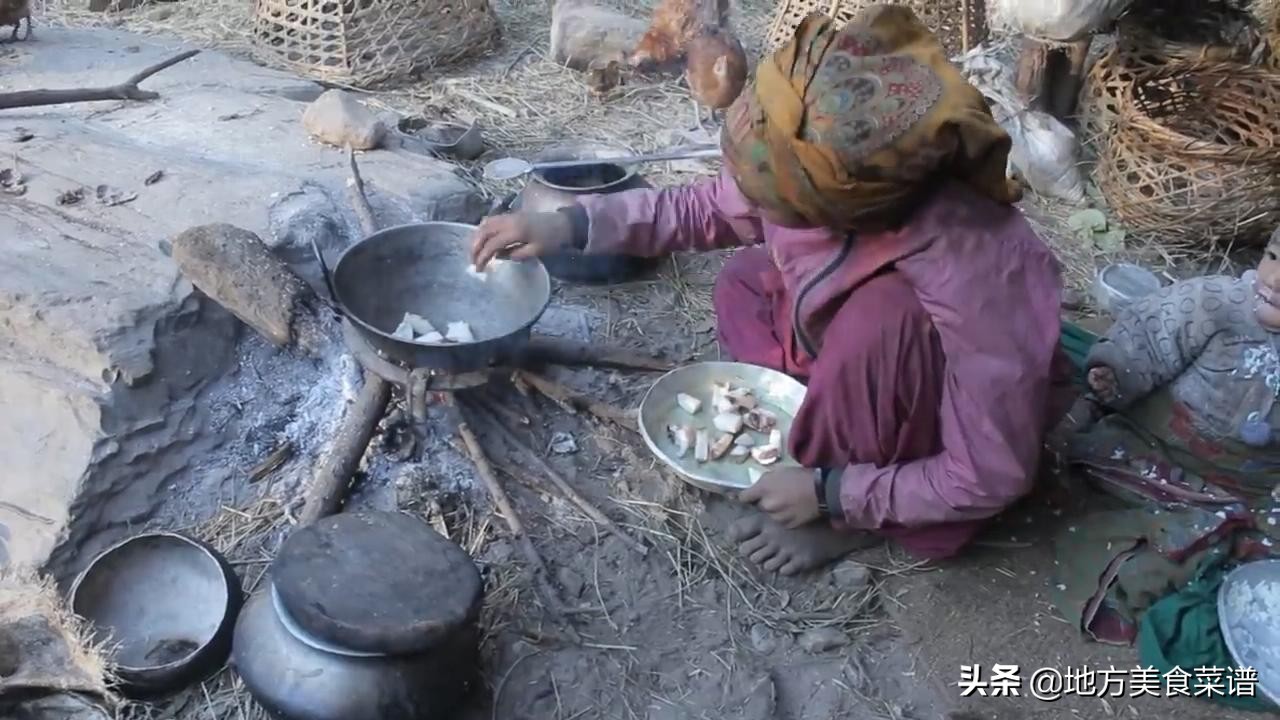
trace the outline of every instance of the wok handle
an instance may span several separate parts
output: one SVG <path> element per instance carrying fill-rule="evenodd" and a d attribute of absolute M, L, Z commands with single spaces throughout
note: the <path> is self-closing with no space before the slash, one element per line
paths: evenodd
<path fill-rule="evenodd" d="M 336 295 L 330 270 L 316 239 L 313 234 L 310 240 L 311 248 L 319 263 L 325 285 L 334 306 L 340 308 L 341 306 Z"/>

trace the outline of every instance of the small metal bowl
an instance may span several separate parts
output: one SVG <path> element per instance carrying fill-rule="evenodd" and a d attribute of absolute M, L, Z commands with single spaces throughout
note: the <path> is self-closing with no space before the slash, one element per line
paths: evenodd
<path fill-rule="evenodd" d="M 1094 300 L 1100 308 L 1114 316 L 1136 301 L 1161 289 L 1162 284 L 1158 277 L 1141 266 L 1128 263 L 1116 263 L 1104 267 L 1096 276 L 1093 289 Z"/>
<path fill-rule="evenodd" d="M 430 121 L 420 118 L 405 118 L 399 122 L 397 128 L 402 139 L 402 147 L 434 155 L 443 155 L 466 161 L 474 160 L 485 152 L 485 143 L 482 132 L 477 124 L 466 125 L 442 121 Z"/>
<path fill-rule="evenodd" d="M 1237 567 L 1227 575 L 1219 589 L 1217 605 L 1218 617 L 1224 640 L 1237 667 L 1257 670 L 1258 690 L 1274 705 L 1280 706 L 1280 659 L 1273 649 L 1280 646 L 1280 560 L 1261 560 Z"/>
<path fill-rule="evenodd" d="M 691 424 L 709 430 L 714 412 L 709 406 L 713 382 L 725 382 L 752 390 L 762 406 L 777 415 L 779 428 L 785 441 L 806 394 L 806 387 L 794 378 L 772 369 L 737 362 L 705 362 L 678 368 L 659 378 L 646 394 L 639 408 L 639 428 L 646 444 L 655 456 L 695 487 L 717 493 L 739 491 L 752 486 L 748 467 L 764 470 L 798 466 L 788 455 L 768 468 L 757 466 L 751 459 L 742 464 L 727 460 L 699 464 L 691 452 L 683 458 L 679 458 L 667 431 L 667 426 Z M 682 392 L 703 400 L 703 407 L 696 416 L 689 416 L 676 402 L 676 396 Z"/>
<path fill-rule="evenodd" d="M 129 694 L 139 698 L 160 695 L 202 680 L 220 669 L 228 658 L 235 621 L 243 601 L 239 580 L 226 560 L 202 542 L 175 532 L 151 532 L 128 538 L 98 555 L 74 582 L 70 595 L 71 610 L 91 623 L 97 639 L 109 645 L 115 672 Z"/>

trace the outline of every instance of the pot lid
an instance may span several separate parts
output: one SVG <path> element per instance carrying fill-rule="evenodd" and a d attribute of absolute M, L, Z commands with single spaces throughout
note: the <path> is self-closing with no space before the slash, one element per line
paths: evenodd
<path fill-rule="evenodd" d="M 333 515 L 294 532 L 283 544 L 271 567 L 272 581 L 283 608 L 301 628 L 319 640 L 356 651 L 372 653 L 405 654 L 427 651 L 458 628 L 477 621 L 483 594 L 480 573 L 467 553 L 418 518 L 395 512 L 359 512 Z"/>

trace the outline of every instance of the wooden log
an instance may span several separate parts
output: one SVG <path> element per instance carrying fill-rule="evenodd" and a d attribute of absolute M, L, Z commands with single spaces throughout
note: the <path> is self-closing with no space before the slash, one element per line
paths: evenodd
<path fill-rule="evenodd" d="M 390 398 L 390 385 L 374 374 L 365 372 L 364 384 L 355 400 L 347 409 L 333 438 L 316 465 L 311 485 L 307 489 L 303 506 L 298 518 L 300 524 L 304 525 L 336 512 L 340 508 L 351 479 L 358 467 L 379 422 L 384 415 Z"/>
<path fill-rule="evenodd" d="M 1053 97 L 1051 111 L 1055 117 L 1064 123 L 1075 115 L 1080 95 L 1083 89 L 1088 69 L 1088 58 L 1093 36 L 1089 35 L 1082 39 L 1071 43 L 1057 53 L 1061 61 L 1055 62 L 1050 82 L 1049 91 Z"/>
<path fill-rule="evenodd" d="M 458 431 L 463 443 L 463 450 L 473 462 L 491 498 L 498 509 L 519 549 L 524 556 L 536 588 L 542 596 L 546 611 L 560 622 L 565 633 L 576 642 L 582 641 L 575 628 L 568 623 L 567 616 L 572 612 L 561 599 L 551 583 L 549 570 L 530 538 L 519 515 L 502 485 L 482 446 L 459 409 L 460 419 Z M 450 397 L 447 402 L 457 408 Z"/>
<path fill-rule="evenodd" d="M 1021 99 L 1028 109 L 1045 110 L 1048 102 L 1045 91 L 1051 52 L 1051 48 L 1049 44 L 1031 37 L 1023 37 L 1015 73 L 1015 86 Z"/>
<path fill-rule="evenodd" d="M 1059 46 L 1029 37 L 1024 37 L 1015 74 L 1015 85 L 1020 97 L 1029 109 L 1046 112 L 1065 123 L 1073 116 L 1085 80 L 1088 56 L 1093 36 L 1087 36 L 1083 39 Z"/>
<path fill-rule="evenodd" d="M 527 371 L 519 371 L 516 375 L 521 380 L 571 413 L 583 410 L 602 420 L 608 421 L 633 432 L 639 431 L 636 413 L 627 411 L 607 403 L 593 400 L 563 385 L 541 376 Z"/>
<path fill-rule="evenodd" d="M 574 504 L 595 522 L 602 526 L 640 556 L 644 557 L 648 552 L 648 547 L 624 532 L 618 525 L 601 510 L 578 492 L 575 488 L 538 453 L 520 438 L 497 417 L 492 407 L 487 404 L 480 409 L 489 416 L 490 424 L 509 446 L 526 456 L 541 473 L 546 476 L 565 498 Z"/>
<path fill-rule="evenodd" d="M 200 50 L 190 50 L 143 69 L 123 82 L 109 87 L 65 89 L 60 90 L 50 89 L 27 90 L 0 94 L 0 109 L 6 109 L 109 100 L 128 100 L 143 101 L 156 99 L 160 97 L 158 93 L 142 90 L 137 86 L 144 80 L 161 71 L 186 60 L 198 54 Z"/>
<path fill-rule="evenodd" d="M 172 241 L 172 256 L 181 271 L 195 287 L 277 346 L 296 346 L 312 354 L 321 355 L 336 339 L 337 326 L 332 314 L 306 283 L 300 278 L 252 232 L 227 224 L 213 224 L 189 228 Z"/>
<path fill-rule="evenodd" d="M 628 370 L 642 370 L 664 372 L 675 368 L 674 363 L 625 348 L 595 344 L 545 336 L 534 336 L 520 358 L 526 363 L 572 365 L 588 365 L 598 367 Z"/>

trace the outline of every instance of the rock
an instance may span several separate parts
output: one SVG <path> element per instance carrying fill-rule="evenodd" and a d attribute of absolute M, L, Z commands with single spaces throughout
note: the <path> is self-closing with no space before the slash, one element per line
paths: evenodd
<path fill-rule="evenodd" d="M 311 136 L 323 142 L 342 148 L 350 147 L 359 150 L 371 150 L 379 147 L 387 133 L 387 127 L 376 115 L 362 104 L 350 92 L 334 89 L 325 92 L 308 107 L 303 116 L 303 125 Z"/>
<path fill-rule="evenodd" d="M 581 597 L 585 588 L 585 581 L 581 576 L 571 569 L 567 567 L 561 567 L 557 573 L 557 579 L 561 587 L 566 593 L 569 598 L 575 599 Z"/>
<path fill-rule="evenodd" d="M 750 631 L 750 638 L 752 646 L 757 652 L 767 655 L 772 653 L 778 648 L 778 640 L 775 632 L 768 626 L 763 623 L 756 623 L 751 626 Z"/>
<path fill-rule="evenodd" d="M 849 640 L 845 634 L 833 628 L 819 628 L 806 631 L 799 636 L 798 643 L 807 653 L 816 654 L 840 648 L 848 644 Z"/>
<path fill-rule="evenodd" d="M 589 0 L 558 0 L 553 9 L 551 27 L 551 52 L 555 60 L 577 70 L 585 71 L 593 67 L 604 67 L 611 61 L 622 61 L 631 51 L 647 28 L 648 23 L 611 9 L 598 6 Z"/>
<path fill-rule="evenodd" d="M 860 563 L 850 560 L 845 560 L 833 568 L 831 576 L 832 585 L 839 591 L 850 593 L 863 593 L 873 581 L 870 569 Z"/>
<path fill-rule="evenodd" d="M 31 109 L 21 121 L 31 139 L 22 144 L 23 164 L 42 169 L 26 178 L 23 203 L 1 203 L 0 236 L 7 240 L 0 262 L 0 526 L 2 564 L 41 566 L 64 582 L 97 553 L 130 531 L 143 526 L 187 527 L 207 519 L 224 504 L 241 504 L 260 492 L 246 483 L 246 470 L 258 464 L 285 438 L 297 446 L 296 458 L 273 473 L 270 486 L 285 495 L 309 480 L 305 467 L 328 435 L 322 430 L 339 410 L 357 368 L 333 357 L 313 366 L 272 348 L 194 290 L 159 247 L 191 226 L 231 222 L 265 239 L 287 261 L 310 262 L 310 238 L 317 237 L 330 256 L 361 235 L 345 194 L 349 170 L 345 153 L 306 139 L 295 127 L 305 103 L 316 98 L 315 84 L 207 50 L 148 81 L 166 102 L 125 104 L 104 116 L 93 104 Z M 387 152 L 360 158 L 379 220 L 386 225 L 429 220 L 476 221 L 488 204 L 448 162 Z M 61 87 L 70 76 L 87 86 L 107 86 L 173 54 L 170 45 L 114 30 L 47 28 L 41 38 L 62 50 L 11 58 L 28 87 Z M 98 185 L 137 195 L 125 205 L 103 205 L 91 199 Z M 69 188 L 88 188 L 90 195 L 77 204 L 58 206 L 57 198 Z M 163 182 L 144 183 L 156 168 L 165 168 Z M 137 53 L 113 51 L 134 45 Z"/>
<path fill-rule="evenodd" d="M 772 720 L 776 717 L 777 693 L 774 681 L 769 675 L 765 675 L 755 682 L 746 697 L 730 716 L 734 720 Z"/>
<path fill-rule="evenodd" d="M 571 434 L 564 432 L 555 432 L 550 441 L 550 448 L 554 453 L 563 455 L 576 453 L 579 449 L 575 439 Z"/>

